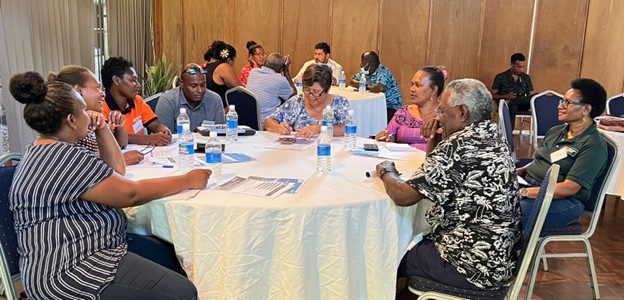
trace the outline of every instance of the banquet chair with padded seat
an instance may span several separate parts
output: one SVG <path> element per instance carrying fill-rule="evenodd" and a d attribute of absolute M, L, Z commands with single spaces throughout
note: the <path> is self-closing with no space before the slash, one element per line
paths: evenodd
<path fill-rule="evenodd" d="M 235 109 L 238 115 L 238 124 L 248 126 L 255 130 L 261 130 L 262 126 L 261 127 L 262 122 L 257 99 L 254 93 L 241 86 L 237 86 L 228 90 L 225 94 L 226 102 L 228 105 L 235 105 Z"/>
<path fill-rule="evenodd" d="M 7 300 L 15 300 L 19 299 L 15 287 L 14 283 L 20 277 L 19 260 L 19 255 L 17 249 L 17 236 L 15 231 L 13 215 L 9 208 L 9 191 L 11 187 L 13 176 L 16 169 L 16 165 L 5 166 L 12 161 L 17 161 L 21 160 L 22 155 L 15 153 L 7 153 L 0 156 L 0 277 L 4 290 L 5 296 Z"/>
<path fill-rule="evenodd" d="M 523 244 L 518 266 L 516 270 L 515 278 L 510 286 L 495 290 L 481 290 L 477 291 L 458 288 L 435 282 L 429 279 L 416 276 L 410 276 L 408 286 L 409 290 L 413 293 L 419 295 L 418 299 L 446 299 L 450 300 L 467 299 L 482 299 L 486 300 L 503 299 L 517 299 L 522 287 L 525 276 L 533 260 L 540 233 L 542 228 L 553 197 L 559 171 L 559 165 L 553 163 L 546 174 L 545 179 L 541 184 L 540 189 L 523 232 Z"/>
<path fill-rule="evenodd" d="M 511 120 L 509 109 L 507 102 L 503 99 L 501 99 L 498 106 L 499 122 L 499 126 L 501 130 L 503 139 L 506 141 L 510 149 L 511 154 L 515 161 L 516 168 L 522 167 L 526 165 L 532 161 L 532 159 L 517 159 L 515 151 L 514 140 L 512 131 Z"/>
<path fill-rule="evenodd" d="M 533 96 L 530 103 L 532 116 L 531 135 L 531 142 L 536 150 L 538 147 L 538 139 L 543 138 L 551 127 L 564 124 L 563 122 L 558 120 L 558 116 L 557 111 L 558 111 L 559 101 L 563 99 L 563 96 L 551 90 L 547 90 Z"/>
<path fill-rule="evenodd" d="M 622 93 L 614 96 L 608 99 L 606 105 L 606 111 L 607 115 L 620 117 L 624 116 L 624 93 Z"/>
<path fill-rule="evenodd" d="M 589 200 L 585 207 L 585 214 L 590 216 L 590 220 L 588 228 L 583 232 L 583 226 L 579 223 L 575 223 L 565 227 L 557 228 L 548 228 L 541 231 L 541 238 L 538 243 L 538 250 L 529 278 L 526 296 L 530 297 L 534 287 L 540 259 L 542 259 L 544 271 L 548 271 L 547 258 L 566 257 L 583 257 L 587 258 L 590 283 L 593 293 L 594 299 L 600 299 L 599 289 L 591 245 L 589 239 L 593 234 L 596 228 L 603 206 L 608 186 L 617 168 L 616 163 L 619 159 L 619 150 L 617 144 L 607 136 L 603 135 L 607 142 L 607 160 L 605 170 L 596 179 L 590 194 Z M 579 253 L 546 253 L 545 248 L 548 243 L 557 242 L 571 242 L 569 241 L 583 242 L 585 248 L 585 252 Z"/>
<path fill-rule="evenodd" d="M 159 98 L 163 93 L 164 92 L 160 92 L 145 98 L 145 100 L 143 101 L 149 105 L 153 112 L 157 111 L 156 110 L 156 108 Z"/>

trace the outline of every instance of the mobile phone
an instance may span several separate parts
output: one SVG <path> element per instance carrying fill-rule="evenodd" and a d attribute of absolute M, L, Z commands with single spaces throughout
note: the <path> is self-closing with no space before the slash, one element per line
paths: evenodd
<path fill-rule="evenodd" d="M 364 144 L 363 147 L 365 151 L 378 151 L 379 149 L 377 145 L 378 144 Z"/>

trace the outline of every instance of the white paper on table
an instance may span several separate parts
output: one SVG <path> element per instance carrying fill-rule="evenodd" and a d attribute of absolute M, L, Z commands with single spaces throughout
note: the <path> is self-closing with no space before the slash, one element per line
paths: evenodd
<path fill-rule="evenodd" d="M 149 157 L 148 156 L 147 161 L 153 165 L 166 166 L 175 166 L 177 163 L 177 158 L 175 157 L 164 157 L 160 158 L 156 157 Z"/>
<path fill-rule="evenodd" d="M 282 144 L 278 142 L 272 142 L 264 145 L 260 145 L 259 147 L 269 149 L 284 150 L 303 151 L 309 148 L 314 145 L 314 143 L 310 143 L 304 144 L 300 143 L 288 144 Z"/>
<path fill-rule="evenodd" d="M 386 148 L 392 152 L 414 152 L 419 151 L 408 144 L 387 143 L 386 143 Z"/>
<path fill-rule="evenodd" d="M 179 149 L 177 144 L 175 145 L 171 145 L 159 147 L 155 147 L 155 148 L 149 155 L 150 157 L 161 158 L 168 158 L 177 157 Z"/>
<path fill-rule="evenodd" d="M 250 195 L 259 196 L 271 198 L 275 198 L 291 188 L 295 184 L 286 182 L 274 182 L 263 180 L 256 180 L 237 176 L 215 188 L 215 189 Z"/>
<path fill-rule="evenodd" d="M 179 193 L 170 196 L 166 198 L 168 199 L 171 200 L 187 200 L 195 197 L 200 191 L 199 189 L 195 189 L 191 190 L 185 190 Z"/>

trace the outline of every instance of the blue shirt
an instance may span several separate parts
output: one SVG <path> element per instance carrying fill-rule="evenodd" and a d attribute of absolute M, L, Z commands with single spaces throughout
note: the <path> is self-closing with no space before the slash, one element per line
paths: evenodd
<path fill-rule="evenodd" d="M 296 131 L 298 131 L 307 126 L 320 124 L 322 120 L 315 119 L 310 115 L 305 107 L 304 99 L 301 94 L 292 97 L 283 104 L 272 114 L 268 117 L 280 123 L 280 113 L 283 113 L 283 120 Z M 349 101 L 345 97 L 333 94 L 334 98 L 331 106 L 334 111 L 334 125 L 341 125 L 345 123 L 349 110 L 351 109 Z"/>
<path fill-rule="evenodd" d="M 402 97 L 395 78 L 394 77 L 386 66 L 382 64 L 380 64 L 373 74 L 364 75 L 366 79 L 367 84 L 381 84 L 387 87 L 386 88 L 385 94 L 387 106 L 388 108 L 399 109 L 403 104 Z M 353 76 L 352 80 L 360 81 L 363 74 L 361 70 Z"/>
<path fill-rule="evenodd" d="M 190 129 L 192 133 L 200 126 L 204 120 L 213 121 L 217 124 L 225 124 L 224 108 L 220 96 L 214 92 L 206 89 L 202 102 L 194 108 L 190 107 L 180 86 L 163 93 L 158 100 L 155 112 L 161 122 L 173 133 L 177 133 L 177 118 L 180 112 L 180 108 L 186 108 L 186 112 L 190 119 Z"/>
<path fill-rule="evenodd" d="M 288 79 L 281 74 L 274 71 L 273 69 L 264 66 L 260 68 L 254 68 L 251 72 L 247 80 L 247 84 L 246 88 L 255 95 L 259 105 L 261 120 L 263 120 L 272 113 L 280 106 L 281 102 L 280 98 L 285 100 L 291 97 L 294 91 L 290 84 Z"/>

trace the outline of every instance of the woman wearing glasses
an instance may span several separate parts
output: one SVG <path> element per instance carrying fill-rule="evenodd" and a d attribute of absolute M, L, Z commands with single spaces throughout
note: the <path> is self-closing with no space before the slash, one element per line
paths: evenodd
<path fill-rule="evenodd" d="M 582 214 L 588 201 L 596 177 L 603 172 L 606 165 L 607 153 L 606 141 L 599 132 L 593 119 L 602 114 L 605 108 L 606 100 L 606 91 L 599 83 L 591 79 L 580 78 L 572 81 L 570 90 L 566 92 L 558 107 L 558 120 L 567 123 L 551 128 L 545 136 L 542 145 L 536 152 L 533 162 L 525 167 L 516 169 L 517 174 L 536 187 L 526 187 L 519 190 L 524 225 L 528 216 L 539 190 L 538 183 L 542 181 L 548 168 L 554 163 L 560 164 L 560 171 L 552 203 L 544 224 L 545 228 L 563 227 L 576 223 Z"/>
<path fill-rule="evenodd" d="M 107 163 L 107 153 L 100 153 L 101 160 L 91 151 L 73 144 L 87 136 L 89 126 L 95 129 L 98 144 L 115 141 L 102 117 L 97 118 L 89 117 L 84 99 L 70 85 L 56 81 L 46 83 L 39 73 L 27 72 L 11 77 L 9 88 L 14 98 L 25 105 L 24 116 L 26 123 L 40 134 L 32 144 L 28 145 L 13 179 L 9 197 L 17 235 L 22 281 L 29 299 L 196 299 L 197 291 L 191 282 L 179 274 L 127 251 L 126 230 L 127 224 L 121 208 L 139 205 L 188 189 L 204 189 L 211 173 L 209 170 L 197 169 L 179 176 L 137 181 L 130 180 L 115 172 Z"/>
<path fill-rule="evenodd" d="M 236 75 L 233 68 L 236 57 L 236 48 L 219 40 L 213 42 L 204 55 L 204 59 L 208 62 L 205 67 L 206 73 L 206 87 L 220 96 L 222 100 L 223 107 L 227 107 L 225 96 L 226 91 L 237 86 L 242 86 L 242 84 Z"/>
<path fill-rule="evenodd" d="M 329 66 L 322 64 L 311 64 L 304 72 L 302 77 L 303 89 L 303 95 L 297 95 L 292 97 L 283 104 L 273 113 L 266 118 L 264 122 L 264 126 L 265 130 L 283 135 L 290 134 L 294 131 L 297 136 L 310 137 L 314 137 L 320 133 L 321 122 L 323 118 L 323 110 L 326 106 L 330 105 L 334 112 L 334 121 L 333 130 L 334 136 L 344 136 L 344 123 L 350 109 L 350 102 L 344 97 L 328 93 L 332 83 L 332 71 Z"/>
<path fill-rule="evenodd" d="M 421 137 L 421 127 L 428 121 L 437 116 L 436 110 L 439 104 L 439 98 L 444 89 L 444 83 L 448 76 L 446 69 L 442 66 L 435 67 L 431 66 L 427 66 L 416 72 L 412 78 L 410 92 L 412 104 L 404 106 L 398 109 L 385 129 L 376 135 L 375 139 L 379 141 L 385 141 L 399 143 L 406 143 L 413 147 L 417 148 L 424 151 L 427 147 L 427 141 Z"/>
<path fill-rule="evenodd" d="M 251 40 L 246 43 L 246 47 L 248 50 L 248 55 L 249 53 L 248 60 L 249 64 L 245 65 L 241 70 L 241 74 L 239 78 L 242 84 L 246 86 L 248 78 L 252 69 L 262 67 L 265 63 L 266 54 L 262 46 L 257 44 L 255 41 Z"/>

